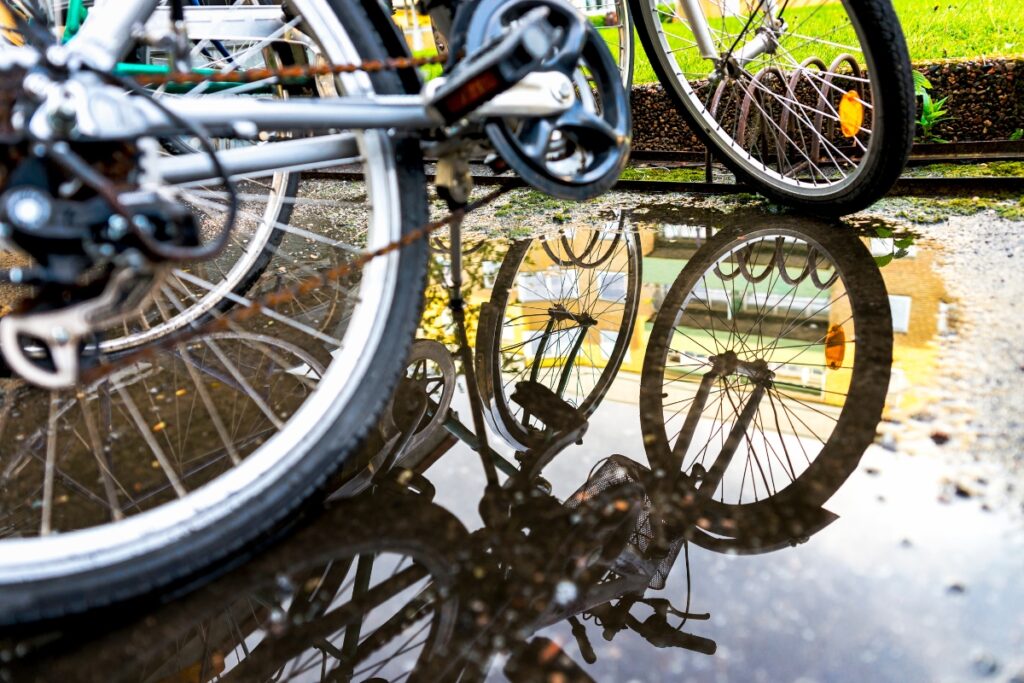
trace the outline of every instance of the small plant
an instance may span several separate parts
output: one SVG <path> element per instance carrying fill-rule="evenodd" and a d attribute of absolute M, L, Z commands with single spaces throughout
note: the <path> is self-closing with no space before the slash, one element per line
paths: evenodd
<path fill-rule="evenodd" d="M 878 238 L 885 241 L 882 243 L 887 243 L 891 241 L 891 249 L 889 254 L 874 255 L 875 264 L 880 268 L 887 266 L 893 261 L 907 257 L 910 253 L 910 248 L 914 243 L 914 235 L 908 235 L 897 237 L 892 229 L 882 226 L 878 226 L 875 231 Z"/>
<path fill-rule="evenodd" d="M 1024 137 L 1024 129 L 1017 129 L 1010 135 L 1009 140 L 1012 141 L 1021 141 Z"/>
<path fill-rule="evenodd" d="M 915 95 L 921 99 L 921 116 L 917 122 L 921 129 L 921 140 L 928 142 L 949 142 L 934 135 L 933 130 L 935 125 L 949 118 L 949 113 L 945 106 L 948 98 L 943 98 L 937 101 L 932 100 L 930 92 L 933 86 L 929 80 L 921 72 L 913 71 Z"/>

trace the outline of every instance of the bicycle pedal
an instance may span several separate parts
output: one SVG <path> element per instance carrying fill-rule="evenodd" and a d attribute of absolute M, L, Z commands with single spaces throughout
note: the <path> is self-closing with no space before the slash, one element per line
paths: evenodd
<path fill-rule="evenodd" d="M 584 426 L 586 422 L 577 409 L 559 396 L 546 386 L 537 382 L 527 381 L 518 382 L 510 398 L 516 403 L 543 422 L 551 430 L 562 433 L 578 429 Z"/>
<path fill-rule="evenodd" d="M 543 6 L 532 10 L 522 18 L 515 30 L 508 31 L 471 54 L 456 66 L 449 77 L 437 88 L 430 100 L 432 106 L 440 113 L 446 124 L 450 125 L 462 119 L 486 102 L 509 89 L 538 67 L 552 47 L 557 32 L 547 21 L 549 10 Z"/>

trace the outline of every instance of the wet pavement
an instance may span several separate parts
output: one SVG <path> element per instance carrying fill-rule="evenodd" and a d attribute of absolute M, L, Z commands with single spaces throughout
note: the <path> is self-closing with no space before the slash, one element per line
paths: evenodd
<path fill-rule="evenodd" d="M 444 285 L 445 255 L 435 252 L 420 338 L 388 413 L 335 484 L 336 493 L 275 545 L 208 582 L 2 643 L 0 681 L 297 681 L 342 680 L 683 681 L 1024 681 L 1024 423 L 1019 401 L 1024 378 L 1024 277 L 1024 222 L 1012 221 L 1016 198 L 979 205 L 890 200 L 836 225 L 783 213 L 755 198 L 612 195 L 574 207 L 523 192 L 472 218 L 466 249 L 467 332 L 474 343 L 473 383 L 465 375 Z M 506 486 L 489 490 L 471 401 L 480 396 L 489 464 Z"/>

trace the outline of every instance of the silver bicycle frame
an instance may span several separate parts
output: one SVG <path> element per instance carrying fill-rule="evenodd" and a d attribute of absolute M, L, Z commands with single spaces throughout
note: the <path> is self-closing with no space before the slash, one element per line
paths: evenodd
<path fill-rule="evenodd" d="M 694 36 L 698 48 L 702 57 L 711 60 L 718 60 L 721 56 L 714 41 L 706 15 L 701 4 L 701 0 L 677 0 L 682 11 Z M 739 64 L 743 66 L 770 49 L 770 42 L 761 35 L 757 35 L 734 53 Z M 776 9 L 776 0 L 763 0 L 762 4 L 767 15 L 774 21 Z"/>
<path fill-rule="evenodd" d="M 435 78 L 421 94 L 355 98 L 348 97 L 278 100 L 218 96 L 162 98 L 159 102 L 179 118 L 199 125 L 217 137 L 255 138 L 262 131 L 323 131 L 324 136 L 267 143 L 228 150 L 218 157 L 231 175 L 269 175 L 278 170 L 311 168 L 354 162 L 358 153 L 354 134 L 336 134 L 331 131 L 370 129 L 427 130 L 443 125 L 442 117 L 430 104 L 431 96 L 445 81 Z M 64 47 L 67 60 L 77 59 L 105 72 L 113 68 L 139 36 L 169 29 L 170 12 L 158 6 L 160 0 L 107 0 L 96 3 L 77 35 Z M 92 86 L 83 88 L 77 103 L 88 139 L 122 139 L 126 137 L 179 135 L 185 133 L 161 107 L 140 97 L 130 97 L 107 86 L 106 98 Z M 230 37 L 256 41 L 276 39 L 290 33 L 280 6 L 187 7 L 185 26 L 196 25 L 199 37 Z M 571 102 L 560 95 L 573 87 L 567 76 L 556 72 L 535 72 L 482 106 L 468 118 L 550 116 L 566 110 Z M 157 169 L 168 182 L 185 183 L 207 180 L 214 176 L 211 161 L 204 152 L 164 158 Z M 114 108 L 127 112 L 124 116 L 110 116 Z"/>

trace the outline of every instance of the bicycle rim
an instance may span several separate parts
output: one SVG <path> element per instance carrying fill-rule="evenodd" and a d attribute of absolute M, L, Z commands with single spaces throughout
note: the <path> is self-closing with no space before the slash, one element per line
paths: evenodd
<path fill-rule="evenodd" d="M 46 392 L 5 379 L 2 426 L 11 445 L 0 469 L 3 522 L 0 528 L 0 587 L 37 586 L 53 599 L 43 605 L 29 589 L 6 594 L 0 622 L 75 610 L 146 589 L 103 574 L 104 567 L 160 566 L 146 578 L 153 586 L 180 576 L 236 548 L 301 503 L 345 457 L 382 404 L 401 364 L 381 362 L 379 355 L 401 357 L 413 331 L 424 267 L 422 244 L 375 259 L 345 281 L 325 284 L 311 299 L 302 297 L 229 328 L 228 337 L 201 337 L 116 371 L 94 384 L 66 392 Z M 423 216 L 421 175 L 400 166 L 399 151 L 383 132 L 355 131 L 359 157 L 345 160 L 364 172 L 364 184 L 339 187 L 308 185 L 302 199 L 296 201 L 290 229 L 254 292 L 262 294 L 392 242 Z M 305 48 L 333 63 L 360 63 L 368 31 L 337 4 L 323 0 L 297 0 L 288 23 L 292 36 L 302 36 Z M 341 75 L 334 85 L 349 96 L 374 92 L 380 81 L 362 74 Z M 94 594 L 62 595 L 61 580 L 80 575 L 103 587 Z M 172 305 L 187 306 L 187 294 L 166 284 L 161 291 Z M 191 549 L 191 559 L 172 568 L 164 551 L 174 546 L 183 559 Z M 168 320 L 175 311 L 165 306 L 160 313 Z M 193 274 L 189 284 L 209 286 Z M 352 38 L 353 25 L 362 35 Z"/>

